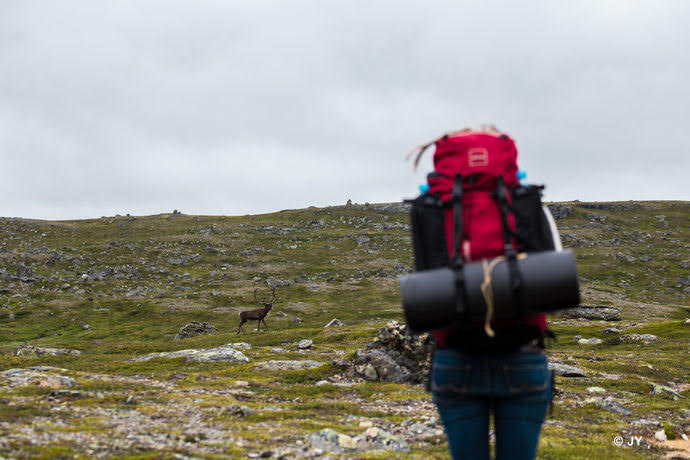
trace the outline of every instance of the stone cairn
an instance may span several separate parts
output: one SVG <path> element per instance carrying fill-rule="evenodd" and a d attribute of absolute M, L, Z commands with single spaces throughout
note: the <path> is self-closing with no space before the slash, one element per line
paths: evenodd
<path fill-rule="evenodd" d="M 430 360 L 433 343 L 428 333 L 415 336 L 410 335 L 405 324 L 398 321 L 393 320 L 380 329 L 375 340 L 367 344 L 366 349 L 356 351 L 354 361 L 353 371 L 355 375 L 370 381 L 375 381 L 418 384 L 426 382 L 431 365 Z"/>
<path fill-rule="evenodd" d="M 206 322 L 193 321 L 181 327 L 178 333 L 174 338 L 174 340 L 181 340 L 187 338 L 193 337 L 204 334 L 214 334 L 218 333 L 218 329 L 211 324 Z"/>

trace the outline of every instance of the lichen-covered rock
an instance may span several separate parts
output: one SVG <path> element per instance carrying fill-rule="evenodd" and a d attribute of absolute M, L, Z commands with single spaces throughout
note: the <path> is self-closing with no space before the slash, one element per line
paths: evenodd
<path fill-rule="evenodd" d="M 64 355 L 67 354 L 77 356 L 81 355 L 81 351 L 73 349 L 48 348 L 38 347 L 30 345 L 25 345 L 16 350 L 16 356 L 29 357 L 52 356 Z"/>
<path fill-rule="evenodd" d="M 199 350 L 198 353 L 190 355 L 187 359 L 188 361 L 201 362 L 229 362 L 246 363 L 250 361 L 243 353 L 233 347 L 232 344 L 228 344 L 221 347 Z"/>
<path fill-rule="evenodd" d="M 259 363 L 258 367 L 262 369 L 283 371 L 292 370 L 296 370 L 313 369 L 325 365 L 325 363 L 311 360 L 272 360 Z"/>
<path fill-rule="evenodd" d="M 388 451 L 409 453 L 409 448 L 405 441 L 395 436 L 388 432 L 378 428 L 373 427 L 366 430 L 364 434 L 360 438 L 358 445 L 359 450 L 384 450 Z"/>
<path fill-rule="evenodd" d="M 603 342 L 601 339 L 597 338 L 588 338 L 590 339 L 584 338 L 582 338 L 578 340 L 578 344 L 583 345 L 597 345 L 602 343 Z"/>
<path fill-rule="evenodd" d="M 145 355 L 129 359 L 128 361 L 138 362 L 145 361 L 156 358 L 177 358 L 184 357 L 187 361 L 200 362 L 227 362 L 246 363 L 250 361 L 243 353 L 233 348 L 233 344 L 228 344 L 219 347 L 208 349 L 188 349 L 171 352 L 152 353 Z"/>
<path fill-rule="evenodd" d="M 59 374 L 44 372 L 47 370 L 53 370 L 54 368 L 44 366 L 40 366 L 26 369 L 20 368 L 10 369 L 0 373 L 0 381 L 6 380 L 10 386 L 19 386 L 36 385 L 43 388 L 57 389 L 65 387 L 70 387 L 74 386 L 76 382 L 73 378 Z"/>
<path fill-rule="evenodd" d="M 632 334 L 628 334 L 620 336 L 620 342 L 638 342 L 649 343 L 657 341 L 657 336 L 650 334 L 638 334 L 634 333 Z"/>
<path fill-rule="evenodd" d="M 376 339 L 367 345 L 365 350 L 356 352 L 353 369 L 355 374 L 370 381 L 380 381 L 400 383 L 421 383 L 425 381 L 430 368 L 430 355 L 433 345 L 428 334 L 413 336 L 409 334 L 405 324 L 397 321 L 391 321 L 378 331 Z"/>
<path fill-rule="evenodd" d="M 339 319 L 335 318 L 329 322 L 329 323 L 324 326 L 324 328 L 337 327 L 339 327 L 343 325 L 343 324 Z"/>
<path fill-rule="evenodd" d="M 661 430 L 657 431 L 656 431 L 654 435 L 654 437 L 657 441 L 662 442 L 662 443 L 667 442 L 668 439 L 666 433 L 664 429 Z"/>
<path fill-rule="evenodd" d="M 571 377 L 586 377 L 586 373 L 584 370 L 577 367 L 560 363 L 550 362 L 549 361 L 548 366 L 549 370 L 554 372 L 556 376 Z"/>
<path fill-rule="evenodd" d="M 312 448 L 317 449 L 323 452 L 330 452 L 334 454 L 373 451 L 378 451 L 382 450 L 387 451 L 409 453 L 409 447 L 405 441 L 383 430 L 376 427 L 370 427 L 363 434 L 352 437 L 348 435 L 339 433 L 333 429 L 327 428 L 314 433 L 308 438 Z"/>
<path fill-rule="evenodd" d="M 313 343 L 313 341 L 308 339 L 303 339 L 305 340 L 301 340 L 297 343 L 297 347 L 300 349 L 308 349 L 312 347 Z"/>
<path fill-rule="evenodd" d="M 662 385 L 654 383 L 651 383 L 652 387 L 652 394 L 656 395 L 669 396 L 674 400 L 678 400 L 684 397 L 677 391 L 667 386 Z"/>
<path fill-rule="evenodd" d="M 575 308 L 566 310 L 559 314 L 564 318 L 579 319 L 594 320 L 617 321 L 621 321 L 621 314 L 620 309 L 611 307 L 588 306 L 584 305 Z"/>
<path fill-rule="evenodd" d="M 313 448 L 322 450 L 323 452 L 340 453 L 344 452 L 347 449 L 351 451 L 354 450 L 354 446 L 350 446 L 351 437 L 341 434 L 330 428 L 326 428 L 312 434 L 309 438 L 309 442 Z"/>
<path fill-rule="evenodd" d="M 617 401 L 610 398 L 588 398 L 584 403 L 593 403 L 607 411 L 619 414 L 626 415 L 631 415 L 632 411 Z"/>
<path fill-rule="evenodd" d="M 181 327 L 178 333 L 174 338 L 175 341 L 179 340 L 192 337 L 197 336 L 204 334 L 215 334 L 219 332 L 216 327 L 209 323 L 205 322 L 193 321 Z"/>

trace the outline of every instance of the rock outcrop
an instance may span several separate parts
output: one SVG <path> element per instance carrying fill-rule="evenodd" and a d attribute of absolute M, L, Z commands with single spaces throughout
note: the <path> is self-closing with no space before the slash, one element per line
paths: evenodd
<path fill-rule="evenodd" d="M 175 341 L 183 339 L 197 336 L 205 334 L 214 334 L 218 333 L 218 329 L 209 323 L 204 322 L 193 321 L 181 327 L 178 333 L 174 338 Z"/>
<path fill-rule="evenodd" d="M 366 345 L 366 349 L 356 351 L 355 356 L 353 370 L 356 375 L 370 381 L 379 381 L 399 383 L 412 383 L 417 384 L 426 381 L 430 366 L 430 355 L 433 345 L 428 334 L 419 335 L 414 337 L 409 334 L 405 325 L 397 321 L 390 321 L 387 325 L 380 329 L 375 340 Z"/>
<path fill-rule="evenodd" d="M 573 211 L 572 206 L 569 205 L 554 204 L 548 205 L 548 207 L 553 216 L 555 220 L 563 219 L 571 215 Z"/>

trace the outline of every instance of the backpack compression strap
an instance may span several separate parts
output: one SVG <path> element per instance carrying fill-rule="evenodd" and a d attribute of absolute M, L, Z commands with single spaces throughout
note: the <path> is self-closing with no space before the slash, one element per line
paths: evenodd
<path fill-rule="evenodd" d="M 463 182 L 461 174 L 456 174 L 451 197 L 451 203 L 453 207 L 453 234 L 454 238 L 453 255 L 449 264 L 454 273 L 456 291 L 458 294 L 456 297 L 456 310 L 458 314 L 467 314 L 464 307 L 464 285 L 463 262 L 461 252 L 461 246 L 463 230 L 462 202 L 463 190 Z"/>
<path fill-rule="evenodd" d="M 504 238 L 504 249 L 509 268 L 509 272 L 513 301 L 520 318 L 524 318 L 526 313 L 524 307 L 520 301 L 519 293 L 522 282 L 518 268 L 517 261 L 517 253 L 511 242 L 512 232 L 510 229 L 508 218 L 509 208 L 507 200 L 507 190 L 505 186 L 503 175 L 499 175 L 497 182 L 497 187 L 495 191 L 495 197 L 499 205 L 502 222 Z"/>

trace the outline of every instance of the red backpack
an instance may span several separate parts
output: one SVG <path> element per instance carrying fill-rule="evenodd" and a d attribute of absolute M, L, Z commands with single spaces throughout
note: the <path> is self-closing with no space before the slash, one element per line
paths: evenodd
<path fill-rule="evenodd" d="M 517 148 L 512 138 L 493 129 L 483 130 L 464 129 L 444 136 L 430 143 L 417 148 L 416 166 L 425 150 L 433 144 L 437 147 L 433 157 L 434 171 L 428 175 L 428 189 L 419 197 L 412 201 L 411 219 L 416 270 L 424 270 L 502 256 L 514 261 L 519 252 L 552 250 L 557 246 L 550 223 L 541 203 L 541 186 L 523 186 L 518 181 Z M 475 352 L 503 352 L 515 349 L 536 339 L 542 341 L 546 328 L 546 316 L 542 314 L 528 316 L 520 314 L 520 306 L 516 305 L 516 321 L 491 322 L 495 337 L 488 337 L 481 324 L 464 323 L 449 325 L 448 329 L 433 331 L 439 347 L 451 346 Z M 520 280 L 516 270 L 513 281 L 514 289 L 519 289 Z"/>

